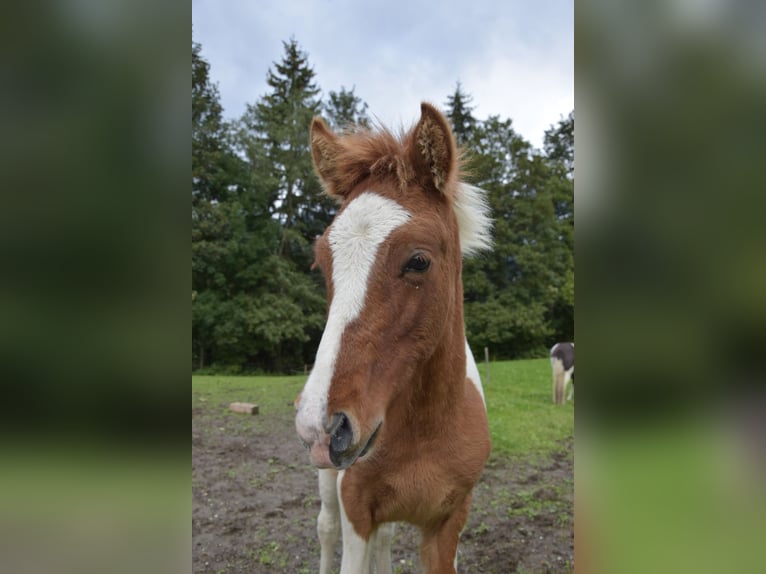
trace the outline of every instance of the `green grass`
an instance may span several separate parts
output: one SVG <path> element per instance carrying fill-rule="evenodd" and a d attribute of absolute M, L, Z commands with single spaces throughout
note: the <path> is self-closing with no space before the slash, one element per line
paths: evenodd
<path fill-rule="evenodd" d="M 560 448 L 561 441 L 573 435 L 574 415 L 573 400 L 564 405 L 553 405 L 551 398 L 551 372 L 549 359 L 490 362 L 490 381 L 486 381 L 486 365 L 479 366 L 484 382 L 494 455 L 535 455 L 544 456 Z M 306 376 L 277 377 L 263 376 L 192 376 L 192 405 L 225 410 L 230 402 L 237 401 L 258 403 L 262 414 L 287 409 L 303 387 Z M 238 418 L 257 425 L 258 417 Z"/>
<path fill-rule="evenodd" d="M 552 404 L 552 378 L 550 360 L 540 359 L 496 362 L 490 363 L 490 378 L 487 382 L 486 365 L 482 364 L 478 368 L 483 379 L 494 454 L 515 455 L 546 455 L 561 448 L 561 441 L 574 435 L 574 399 L 563 405 Z"/>
<path fill-rule="evenodd" d="M 230 402 L 251 402 L 259 405 L 261 413 L 277 410 L 283 410 L 290 405 L 301 391 L 307 376 L 192 376 L 192 407 L 202 406 L 227 408 Z"/>

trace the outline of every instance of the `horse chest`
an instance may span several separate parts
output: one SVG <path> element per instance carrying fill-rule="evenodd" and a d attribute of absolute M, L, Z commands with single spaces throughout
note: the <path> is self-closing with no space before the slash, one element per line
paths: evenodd
<path fill-rule="evenodd" d="M 416 460 L 401 460 L 387 469 L 357 467 L 347 470 L 342 486 L 343 497 L 347 508 L 358 509 L 360 515 L 370 516 L 375 523 L 405 521 L 422 527 L 450 514 L 456 506 L 463 501 L 471 489 L 474 482 L 447 470 L 447 460 L 427 459 L 420 458 Z"/>

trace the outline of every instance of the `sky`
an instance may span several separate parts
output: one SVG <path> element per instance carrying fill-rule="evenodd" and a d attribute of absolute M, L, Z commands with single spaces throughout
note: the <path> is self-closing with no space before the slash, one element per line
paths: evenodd
<path fill-rule="evenodd" d="M 389 127 L 409 126 L 419 118 L 421 101 L 429 101 L 443 110 L 458 81 L 472 98 L 473 114 L 478 120 L 493 115 L 511 119 L 515 130 L 537 147 L 541 147 L 545 131 L 574 109 L 574 61 L 573 0 L 443 0 L 439 2 L 416 0 L 379 0 L 375 2 L 344 0 L 193 0 L 193 40 L 202 44 L 202 56 L 210 63 L 212 80 L 218 85 L 225 118 L 234 119 L 269 91 L 266 80 L 268 70 L 285 55 L 283 43 L 294 38 L 307 56 L 323 94 L 351 87 L 368 106 L 368 115 Z"/>

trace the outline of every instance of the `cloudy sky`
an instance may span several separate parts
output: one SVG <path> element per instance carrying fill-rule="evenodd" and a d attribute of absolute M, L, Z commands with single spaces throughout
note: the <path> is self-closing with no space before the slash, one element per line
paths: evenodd
<path fill-rule="evenodd" d="M 440 2 L 416 0 L 380 0 L 373 2 L 346 0 L 193 0 L 193 39 L 202 44 L 202 54 L 211 65 L 212 78 L 218 85 L 226 118 L 240 117 L 247 103 L 253 103 L 267 92 L 266 77 L 268 69 L 284 55 L 283 43 L 293 37 L 309 57 L 317 83 L 324 93 L 344 87 L 351 89 L 369 105 L 369 114 L 389 126 L 409 125 L 418 118 L 420 101 L 429 101 L 443 108 L 458 80 L 473 98 L 474 114 L 479 120 L 495 114 L 513 120 L 514 128 L 535 145 L 541 147 L 544 131 L 574 108 L 573 33 L 573 0 L 444 0 Z"/>

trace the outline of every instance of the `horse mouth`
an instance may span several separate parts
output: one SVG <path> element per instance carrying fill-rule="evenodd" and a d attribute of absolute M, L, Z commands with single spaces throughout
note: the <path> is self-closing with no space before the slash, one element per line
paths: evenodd
<path fill-rule="evenodd" d="M 357 458 L 361 458 L 365 456 L 369 451 L 373 445 L 382 425 L 382 421 L 376 428 L 371 435 L 366 444 L 360 452 Z"/>
<path fill-rule="evenodd" d="M 332 460 L 338 470 L 344 470 L 350 467 L 360 459 L 369 453 L 373 446 L 376 440 L 383 423 L 381 422 L 372 433 L 363 447 L 355 454 L 353 454 L 347 457 L 339 457 L 339 460 Z"/>

